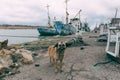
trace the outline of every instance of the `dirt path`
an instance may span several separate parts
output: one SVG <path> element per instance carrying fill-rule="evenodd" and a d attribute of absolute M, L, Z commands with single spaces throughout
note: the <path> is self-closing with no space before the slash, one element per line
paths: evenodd
<path fill-rule="evenodd" d="M 84 46 L 83 45 L 84 49 L 79 49 L 82 47 L 75 47 L 67 48 L 66 52 L 65 53 L 64 64 L 63 68 L 63 72 L 61 73 L 54 73 L 54 67 L 52 66 L 48 66 L 50 65 L 49 60 L 48 58 L 44 57 L 44 53 L 45 54 L 48 52 L 44 50 L 39 50 L 35 52 L 38 53 L 39 56 L 36 58 L 34 64 L 21 66 L 19 69 L 21 73 L 10 76 L 8 76 L 4 79 L 7 80 L 120 80 L 120 65 L 115 62 L 113 62 L 106 64 L 101 64 L 96 66 L 92 66 L 98 62 L 104 61 L 106 60 L 106 56 L 105 51 L 106 43 L 102 42 L 101 43 L 96 42 L 96 39 L 98 38 L 89 38 L 90 35 L 95 36 L 98 34 L 88 33 L 90 34 L 86 33 L 82 35 L 85 42 L 89 44 L 88 46 Z M 36 68 L 35 64 L 39 64 Z"/>

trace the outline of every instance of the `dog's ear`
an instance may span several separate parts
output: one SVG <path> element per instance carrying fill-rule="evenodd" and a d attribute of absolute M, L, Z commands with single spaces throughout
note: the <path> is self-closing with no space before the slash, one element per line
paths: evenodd
<path fill-rule="evenodd" d="M 57 42 L 54 46 L 54 47 L 58 47 L 58 43 Z"/>

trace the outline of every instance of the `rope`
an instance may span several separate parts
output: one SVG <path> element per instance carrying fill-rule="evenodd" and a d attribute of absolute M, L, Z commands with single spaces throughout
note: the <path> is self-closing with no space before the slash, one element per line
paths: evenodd
<path fill-rule="evenodd" d="M 107 60 L 109 61 L 99 62 L 93 65 L 96 66 L 100 64 L 106 64 L 112 62 L 112 60 Z"/>

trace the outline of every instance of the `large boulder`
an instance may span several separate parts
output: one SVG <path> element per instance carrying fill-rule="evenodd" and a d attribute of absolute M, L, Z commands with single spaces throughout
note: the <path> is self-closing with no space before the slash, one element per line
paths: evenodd
<path fill-rule="evenodd" d="M 0 71 L 1 71 L 5 68 L 7 68 L 13 64 L 13 62 L 11 58 L 11 52 L 9 50 L 3 49 L 1 50 L 0 51 Z"/>
<path fill-rule="evenodd" d="M 22 56 L 22 62 L 26 64 L 33 63 L 34 61 L 32 56 L 32 52 L 28 50 L 22 49 L 18 49 L 13 53 L 16 55 Z"/>

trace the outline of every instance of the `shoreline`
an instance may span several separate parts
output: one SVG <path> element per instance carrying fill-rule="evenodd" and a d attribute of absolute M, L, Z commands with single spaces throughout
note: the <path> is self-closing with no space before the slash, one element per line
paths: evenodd
<path fill-rule="evenodd" d="M 35 26 L 23 25 L 0 25 L 0 29 L 36 29 L 40 27 L 46 27 L 44 26 Z"/>
<path fill-rule="evenodd" d="M 37 40 L 26 42 L 16 44 L 12 44 L 9 46 L 15 46 L 13 45 L 17 46 L 21 46 L 24 47 L 24 48 L 29 50 L 34 51 L 45 49 L 46 49 L 51 45 L 53 45 L 59 42 L 60 41 L 68 41 L 76 37 L 73 36 L 75 35 L 72 35 L 68 36 L 59 36 L 47 37 Z"/>

